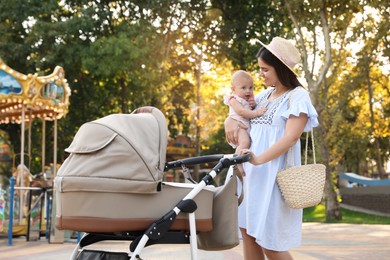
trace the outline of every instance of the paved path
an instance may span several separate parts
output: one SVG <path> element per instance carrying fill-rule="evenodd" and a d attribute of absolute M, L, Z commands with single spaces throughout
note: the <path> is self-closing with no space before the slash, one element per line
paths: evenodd
<path fill-rule="evenodd" d="M 310 260 L 345 259 L 352 260 L 356 259 L 369 260 L 383 260 L 390 259 L 390 225 L 366 225 L 344 224 L 304 223 L 303 228 L 303 237 L 302 246 L 292 249 L 291 253 L 296 260 Z M 7 245 L 7 238 L 0 238 L 0 259 L 25 260 L 23 259 L 42 260 L 62 260 L 69 259 L 71 253 L 75 246 L 75 241 L 69 241 L 62 244 L 50 244 L 43 238 L 39 241 L 26 242 L 24 238 L 14 238 L 12 247 Z M 143 250 L 141 257 L 145 260 L 152 260 L 156 259 L 163 260 L 186 260 L 190 259 L 190 249 L 189 245 L 154 245 Z M 232 249 L 223 251 L 199 251 L 199 260 L 238 260 L 243 259 L 242 250 L 242 244 Z M 91 247 L 103 250 L 121 251 L 124 252 L 128 251 L 128 246 L 129 242 L 121 242 L 107 241 L 94 244 Z"/>

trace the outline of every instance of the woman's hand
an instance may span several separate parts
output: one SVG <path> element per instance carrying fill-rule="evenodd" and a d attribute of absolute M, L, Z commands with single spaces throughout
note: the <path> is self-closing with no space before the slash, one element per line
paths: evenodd
<path fill-rule="evenodd" d="M 240 128 L 246 128 L 244 125 L 237 121 L 229 117 L 227 117 L 224 124 L 225 128 L 225 135 L 226 139 L 229 144 L 237 145 L 238 143 L 238 132 Z"/>
<path fill-rule="evenodd" d="M 251 150 L 247 149 L 242 149 L 238 151 L 238 153 L 239 155 L 250 154 L 251 160 L 250 158 L 249 162 L 254 165 L 258 165 L 261 163 L 257 163 L 257 162 L 256 158 L 257 159 L 255 155 Z"/>

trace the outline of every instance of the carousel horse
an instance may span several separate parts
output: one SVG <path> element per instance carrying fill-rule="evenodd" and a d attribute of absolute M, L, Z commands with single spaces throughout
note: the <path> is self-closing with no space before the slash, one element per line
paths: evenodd
<path fill-rule="evenodd" d="M 29 187 L 33 177 L 28 168 L 24 165 L 19 164 L 16 169 L 12 174 L 16 181 L 15 182 L 15 186 L 20 187 Z"/>
<path fill-rule="evenodd" d="M 29 169 L 25 165 L 19 164 L 14 171 L 12 175 L 15 179 L 15 187 L 30 187 L 30 185 L 33 179 L 33 177 Z M 15 196 L 22 196 L 25 206 L 27 206 L 27 198 L 29 190 L 20 190 L 16 189 L 15 192 Z"/>

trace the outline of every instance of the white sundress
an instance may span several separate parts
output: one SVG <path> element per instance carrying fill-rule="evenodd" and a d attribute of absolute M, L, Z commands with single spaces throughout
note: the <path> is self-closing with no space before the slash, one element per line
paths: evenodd
<path fill-rule="evenodd" d="M 285 155 L 264 164 L 258 166 L 248 163 L 244 163 L 244 170 L 246 174 L 244 178 L 244 198 L 242 203 L 239 208 L 239 227 L 246 229 L 248 235 L 255 237 L 258 244 L 268 250 L 285 251 L 292 247 L 300 246 L 301 242 L 302 209 L 291 209 L 284 202 L 276 182 L 276 174 L 285 164 Z M 286 122 L 290 115 L 298 117 L 300 113 L 304 113 L 308 115 L 308 121 L 304 129 L 305 132 L 309 131 L 314 127 L 318 126 L 317 113 L 311 102 L 309 94 L 306 90 L 301 87 L 297 88 L 284 94 L 273 101 L 268 101 L 268 98 L 274 88 L 269 88 L 256 95 L 255 99 L 257 104 L 256 108 L 267 106 L 267 112 L 261 116 L 250 120 L 251 128 L 250 136 L 252 140 L 251 149 L 256 156 L 265 151 L 278 140 L 284 136 Z M 301 165 L 300 146 L 300 140 L 294 145 L 294 161 L 295 165 Z M 290 95 L 290 105 L 287 104 Z"/>

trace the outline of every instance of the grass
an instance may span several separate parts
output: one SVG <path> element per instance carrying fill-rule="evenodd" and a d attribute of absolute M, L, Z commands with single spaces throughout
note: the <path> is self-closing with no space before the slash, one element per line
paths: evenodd
<path fill-rule="evenodd" d="M 341 223 L 364 224 L 390 224 L 390 217 L 380 216 L 363 213 L 358 212 L 345 209 L 341 208 L 342 220 L 336 220 L 326 221 L 325 205 L 317 205 L 317 206 L 304 209 L 303 214 L 303 222 L 314 222 Z"/>

